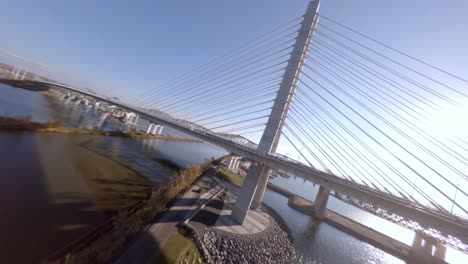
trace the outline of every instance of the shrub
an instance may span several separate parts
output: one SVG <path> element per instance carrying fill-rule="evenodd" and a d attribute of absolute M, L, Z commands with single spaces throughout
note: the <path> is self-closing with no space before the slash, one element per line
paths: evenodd
<path fill-rule="evenodd" d="M 206 164 L 189 166 L 185 169 L 173 174 L 170 182 L 154 190 L 149 194 L 147 199 L 132 207 L 123 210 L 115 216 L 105 225 L 94 231 L 90 235 L 79 240 L 71 247 L 65 250 L 57 256 L 52 256 L 47 258 L 43 263 L 107 263 L 116 254 L 128 240 L 142 229 L 146 223 L 164 211 L 167 205 L 176 198 L 200 176 L 210 169 L 212 165 Z"/>

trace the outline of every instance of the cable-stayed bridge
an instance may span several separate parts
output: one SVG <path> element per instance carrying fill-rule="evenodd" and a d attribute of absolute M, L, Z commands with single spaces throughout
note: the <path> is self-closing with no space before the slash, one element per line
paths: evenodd
<path fill-rule="evenodd" d="M 468 129 L 463 123 L 468 111 L 468 81 L 445 70 L 400 51 L 318 13 L 318 0 L 309 4 L 306 14 L 271 31 L 237 49 L 194 70 L 160 87 L 126 100 L 116 100 L 111 97 L 47 80 L 28 72 L 28 63 L 20 61 L 2 78 L 14 79 L 25 84 L 35 84 L 79 94 L 120 107 L 152 122 L 173 127 L 257 162 L 250 168 L 232 216 L 241 223 L 249 208 L 256 208 L 261 203 L 271 169 L 286 171 L 314 182 L 321 186 L 316 202 L 316 216 L 321 218 L 328 194 L 457 249 L 468 252 Z M 52 76 L 45 69 L 39 76 Z"/>

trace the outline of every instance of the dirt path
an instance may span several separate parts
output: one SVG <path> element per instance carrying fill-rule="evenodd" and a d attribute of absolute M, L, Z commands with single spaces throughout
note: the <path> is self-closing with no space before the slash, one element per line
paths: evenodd
<path fill-rule="evenodd" d="M 214 195 L 221 187 L 217 186 L 202 194 L 195 191 L 200 188 L 205 188 L 211 180 L 211 177 L 204 175 L 195 183 L 179 198 L 175 202 L 169 209 L 168 211 L 161 216 L 156 218 L 139 234 L 129 243 L 114 263 L 155 263 L 156 259 L 161 254 L 161 250 L 169 237 L 173 234 L 178 231 L 177 224 L 188 218 L 198 207 L 201 204 Z"/>

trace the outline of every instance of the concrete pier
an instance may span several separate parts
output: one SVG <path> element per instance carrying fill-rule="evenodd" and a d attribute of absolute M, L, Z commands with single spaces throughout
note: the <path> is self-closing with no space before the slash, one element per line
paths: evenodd
<path fill-rule="evenodd" d="M 227 165 L 228 169 L 235 170 L 237 170 L 239 168 L 240 162 L 241 157 L 235 156 L 230 156 L 227 162 Z"/>
<path fill-rule="evenodd" d="M 147 128 L 146 132 L 147 134 L 151 134 L 153 130 L 154 124 L 151 122 L 150 122 Z"/>
<path fill-rule="evenodd" d="M 409 258 L 413 261 L 422 261 L 429 264 L 436 263 L 441 263 L 436 261 L 445 259 L 446 250 L 445 246 L 429 238 L 427 238 L 417 233 L 413 241 L 409 254 Z"/>
<path fill-rule="evenodd" d="M 103 125 L 103 124 L 107 119 L 109 115 L 109 113 L 105 112 L 103 112 L 96 123 L 96 125 L 94 126 L 99 127 Z"/>
<path fill-rule="evenodd" d="M 399 241 L 335 212 L 325 208 L 322 217 L 322 221 L 358 239 L 376 247 L 392 255 L 410 263 L 425 263 L 432 264 L 447 263 L 443 260 L 445 256 L 445 246 L 438 244 L 439 249 L 432 252 L 434 245 L 429 243 L 425 244 L 422 238 L 417 238 L 421 235 L 416 235 L 415 240 L 412 246 L 407 245 Z M 292 208 L 305 214 L 315 217 L 315 206 L 314 202 L 308 200 L 271 183 L 268 183 L 268 188 L 284 196 L 288 197 L 288 205 Z M 325 197 L 324 192 L 328 200 L 329 190 L 322 189 L 322 194 L 317 193 L 317 197 L 321 196 Z"/>
<path fill-rule="evenodd" d="M 330 191 L 328 188 L 321 186 L 320 187 L 315 199 L 315 205 L 313 208 L 313 214 L 315 218 L 322 220 L 325 213 L 329 195 Z"/>
<path fill-rule="evenodd" d="M 163 130 L 163 126 L 161 125 L 155 124 L 151 122 L 150 122 L 147 128 L 146 132 L 147 134 L 156 135 L 161 135 Z"/>

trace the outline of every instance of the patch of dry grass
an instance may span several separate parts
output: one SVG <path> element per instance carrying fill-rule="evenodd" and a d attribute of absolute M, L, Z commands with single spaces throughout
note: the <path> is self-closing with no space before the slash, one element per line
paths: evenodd
<path fill-rule="evenodd" d="M 34 122 L 27 118 L 16 118 L 0 117 L 0 130 L 14 130 L 33 131 L 55 133 L 87 134 L 94 135 L 110 136 L 130 138 L 141 139 L 158 139 L 200 143 L 204 141 L 195 139 L 189 138 L 178 137 L 170 135 L 165 136 L 163 135 L 152 135 L 140 132 L 134 131 L 127 132 L 119 131 L 102 131 L 98 130 L 90 129 L 67 127 L 62 127 L 59 122 L 50 122 L 44 123 Z"/>
<path fill-rule="evenodd" d="M 48 258 L 44 263 L 107 263 L 124 245 L 127 241 L 141 230 L 145 225 L 149 221 L 166 210 L 167 205 L 175 199 L 199 177 L 211 168 L 211 164 L 207 163 L 202 165 L 189 166 L 185 170 L 181 170 L 173 175 L 169 183 L 157 189 L 152 191 L 148 198 L 134 206 L 123 210 L 115 216 L 105 225 L 96 230 L 75 243 L 70 247 L 62 250 L 62 252 Z M 193 254 L 193 247 L 186 247 L 189 254 Z M 174 241 L 178 241 L 182 238 L 178 237 Z"/>

